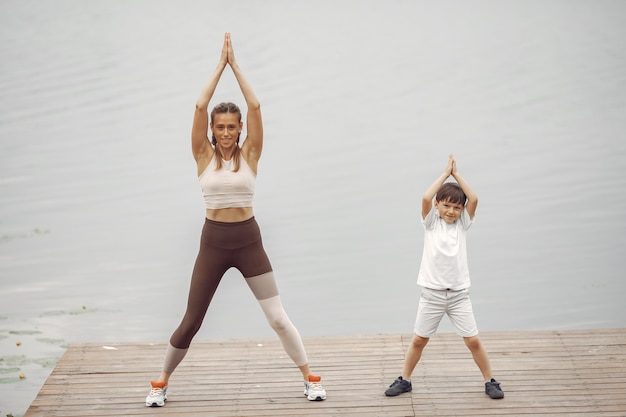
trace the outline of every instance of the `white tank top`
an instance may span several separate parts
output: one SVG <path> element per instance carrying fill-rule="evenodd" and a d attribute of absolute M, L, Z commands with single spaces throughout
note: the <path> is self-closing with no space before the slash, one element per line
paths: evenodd
<path fill-rule="evenodd" d="M 220 170 L 216 170 L 216 156 L 214 156 L 207 167 L 198 178 L 203 194 L 206 209 L 236 208 L 241 207 L 252 207 L 256 179 L 256 175 L 251 169 L 243 157 L 240 157 L 240 166 L 237 172 L 233 172 L 234 162 L 231 158 L 230 162 L 222 159 L 222 166 Z"/>

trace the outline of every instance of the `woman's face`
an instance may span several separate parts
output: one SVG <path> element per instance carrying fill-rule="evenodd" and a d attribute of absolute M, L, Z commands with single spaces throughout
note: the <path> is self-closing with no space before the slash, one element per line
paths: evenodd
<path fill-rule="evenodd" d="M 214 120 L 210 127 L 219 145 L 224 149 L 232 148 L 233 146 L 237 146 L 237 142 L 243 123 L 239 121 L 239 115 L 236 113 L 218 113 L 214 115 Z"/>

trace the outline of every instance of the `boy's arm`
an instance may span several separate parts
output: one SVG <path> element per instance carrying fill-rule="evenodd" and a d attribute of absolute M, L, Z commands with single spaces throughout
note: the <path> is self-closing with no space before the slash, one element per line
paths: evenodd
<path fill-rule="evenodd" d="M 422 219 L 425 219 L 428 214 L 432 208 L 434 198 L 437 192 L 446 180 L 452 173 L 453 165 L 454 162 L 453 155 L 450 155 L 448 163 L 444 171 L 431 185 L 426 191 L 423 196 L 422 201 Z"/>
<path fill-rule="evenodd" d="M 467 197 L 467 201 L 465 207 L 469 216 L 470 220 L 473 220 L 476 212 L 478 201 L 477 195 L 466 180 L 458 173 L 456 166 L 456 161 L 452 160 L 452 170 L 451 174 L 457 182 Z"/>

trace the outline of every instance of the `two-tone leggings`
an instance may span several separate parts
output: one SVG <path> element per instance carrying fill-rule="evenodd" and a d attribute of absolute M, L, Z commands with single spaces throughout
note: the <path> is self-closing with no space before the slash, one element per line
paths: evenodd
<path fill-rule="evenodd" d="M 278 335 L 285 350 L 298 367 L 307 364 L 307 356 L 299 333 L 288 317 L 282 305 L 270 262 L 263 246 L 259 227 L 254 217 L 245 221 L 232 223 L 219 222 L 206 219 L 204 224 L 200 241 L 200 248 L 193 270 L 186 312 L 180 324 L 171 336 L 163 371 L 171 374 L 185 355 L 193 338 L 200 328 L 210 303 L 224 274 L 229 269 L 234 267 L 240 271 L 260 305 L 269 323 Z"/>

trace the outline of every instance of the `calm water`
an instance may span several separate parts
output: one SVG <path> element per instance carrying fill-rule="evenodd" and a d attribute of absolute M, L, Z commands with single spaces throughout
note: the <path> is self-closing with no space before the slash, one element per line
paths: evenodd
<path fill-rule="evenodd" d="M 415 284 L 423 235 L 419 214 L 421 194 L 444 168 L 449 152 L 456 154 L 459 169 L 478 192 L 480 204 L 469 242 L 474 306 L 482 331 L 626 327 L 625 284 L 621 263 L 626 247 L 626 135 L 626 3 L 617 1 L 524 1 L 427 2 L 413 1 L 221 2 L 1 0 L 0 9 L 0 414 L 23 414 L 68 344 L 78 342 L 166 341 L 181 318 L 203 218 L 203 208 L 189 142 L 193 106 L 202 85 L 217 64 L 224 31 L 231 31 L 237 57 L 263 104 L 266 143 L 258 177 L 255 210 L 287 310 L 303 335 L 411 332 L 419 291 Z M 273 336 L 250 292 L 235 271 L 226 275 L 198 338 Z M 214 99 L 244 103 L 232 75 L 227 69 Z M 440 331 L 453 331 L 446 321 Z"/>

